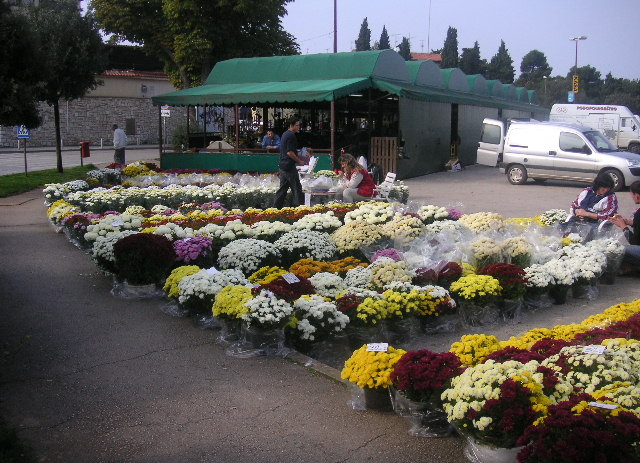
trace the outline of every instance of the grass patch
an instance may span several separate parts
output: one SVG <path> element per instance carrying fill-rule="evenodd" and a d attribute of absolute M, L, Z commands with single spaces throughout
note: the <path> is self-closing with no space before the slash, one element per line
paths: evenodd
<path fill-rule="evenodd" d="M 58 173 L 56 169 L 28 172 L 28 176 L 23 173 L 0 176 L 0 197 L 6 197 L 11 196 L 35 189 L 49 183 L 62 183 L 73 180 L 84 178 L 87 171 L 97 169 L 92 163 L 87 165 L 68 168 L 65 168 L 63 173 Z"/>

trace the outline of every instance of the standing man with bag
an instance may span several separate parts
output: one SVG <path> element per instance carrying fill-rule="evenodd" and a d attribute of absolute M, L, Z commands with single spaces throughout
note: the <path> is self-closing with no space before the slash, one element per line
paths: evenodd
<path fill-rule="evenodd" d="M 127 137 L 125 133 L 122 129 L 118 128 L 117 123 L 112 126 L 113 133 L 114 157 L 114 163 L 125 164 L 125 149 L 127 145 Z"/>
<path fill-rule="evenodd" d="M 304 165 L 304 161 L 299 158 L 297 154 L 297 141 L 296 134 L 300 128 L 300 120 L 293 118 L 289 120 L 288 130 L 284 132 L 281 138 L 279 165 L 280 186 L 275 196 L 274 207 L 279 209 L 283 207 L 288 189 L 291 188 L 293 196 L 293 206 L 295 207 L 304 204 L 304 196 L 298 172 L 295 164 Z"/>

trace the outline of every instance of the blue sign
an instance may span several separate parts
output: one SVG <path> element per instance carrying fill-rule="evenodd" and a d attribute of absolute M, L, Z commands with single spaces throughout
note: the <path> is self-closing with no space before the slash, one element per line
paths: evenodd
<path fill-rule="evenodd" d="M 575 95 L 573 91 L 569 91 L 568 93 L 567 100 L 569 103 L 573 103 Z"/>
<path fill-rule="evenodd" d="M 17 127 L 17 138 L 20 139 L 29 139 L 30 137 L 30 129 L 29 129 L 24 125 L 22 125 Z"/>

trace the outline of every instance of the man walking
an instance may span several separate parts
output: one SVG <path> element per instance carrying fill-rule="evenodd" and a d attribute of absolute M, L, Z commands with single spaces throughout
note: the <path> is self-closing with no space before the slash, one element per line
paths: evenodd
<path fill-rule="evenodd" d="M 122 129 L 118 128 L 117 124 L 112 125 L 113 135 L 114 157 L 114 163 L 125 164 L 125 148 L 127 144 L 127 138 L 125 133 Z"/>
<path fill-rule="evenodd" d="M 300 120 L 293 118 L 289 122 L 289 128 L 284 133 L 281 138 L 279 165 L 280 186 L 275 196 L 274 207 L 279 209 L 283 207 L 286 196 L 289 188 L 291 188 L 293 196 L 293 206 L 295 207 L 304 203 L 304 198 L 299 176 L 298 172 L 296 168 L 296 164 L 303 165 L 306 163 L 297 156 L 297 141 L 296 134 L 300 128 Z"/>

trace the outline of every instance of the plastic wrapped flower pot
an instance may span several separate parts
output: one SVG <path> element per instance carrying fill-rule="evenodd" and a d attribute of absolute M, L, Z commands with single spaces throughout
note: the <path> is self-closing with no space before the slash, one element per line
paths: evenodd
<path fill-rule="evenodd" d="M 145 233 L 137 233 L 125 237 L 117 241 L 113 247 L 117 272 L 120 277 L 132 285 L 139 285 L 158 284 L 168 276 L 175 261 L 175 253 L 171 242 L 166 237 Z"/>

